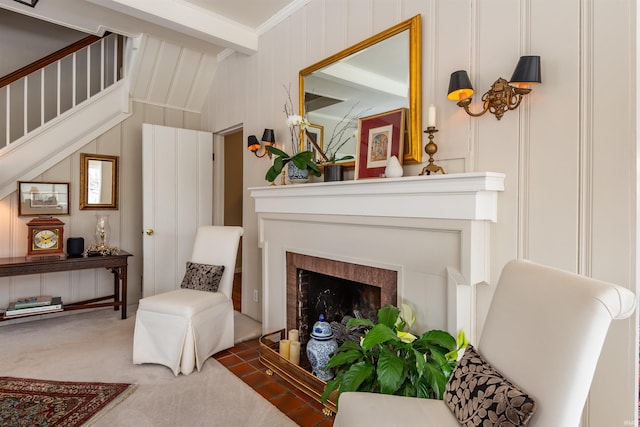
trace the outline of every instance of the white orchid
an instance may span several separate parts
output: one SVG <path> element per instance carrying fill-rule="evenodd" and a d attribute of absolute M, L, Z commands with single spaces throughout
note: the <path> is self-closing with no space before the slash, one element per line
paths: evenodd
<path fill-rule="evenodd" d="M 302 116 L 294 114 L 287 116 L 286 122 L 288 127 L 291 128 L 298 126 L 303 129 L 309 125 L 309 123 L 307 119 L 302 117 Z"/>

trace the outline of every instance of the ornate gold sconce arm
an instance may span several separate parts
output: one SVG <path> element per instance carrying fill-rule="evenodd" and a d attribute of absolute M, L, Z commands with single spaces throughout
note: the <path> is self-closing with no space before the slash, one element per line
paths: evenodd
<path fill-rule="evenodd" d="M 521 56 L 510 82 L 501 77 L 495 81 L 489 90 L 482 97 L 483 107 L 482 111 L 475 113 L 470 110 L 474 90 L 466 70 L 458 70 L 451 74 L 447 99 L 457 101 L 457 105 L 465 110 L 470 116 L 477 117 L 483 115 L 488 111 L 496 116 L 499 121 L 506 111 L 517 109 L 524 96 L 532 92 L 528 85 L 541 83 L 540 56 Z"/>
<path fill-rule="evenodd" d="M 487 111 L 495 115 L 499 121 L 506 111 L 517 109 L 522 100 L 523 96 L 531 92 L 530 88 L 519 88 L 511 86 L 505 79 L 500 78 L 493 83 L 490 90 L 485 93 L 482 97 L 483 105 L 482 111 L 475 113 L 470 110 L 470 105 L 472 101 L 471 97 L 460 100 L 457 105 L 462 108 L 471 116 L 478 117 L 486 113 Z"/>

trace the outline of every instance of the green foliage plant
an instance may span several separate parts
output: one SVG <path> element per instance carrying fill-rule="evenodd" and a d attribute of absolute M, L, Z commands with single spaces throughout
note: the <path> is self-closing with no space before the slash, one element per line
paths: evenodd
<path fill-rule="evenodd" d="M 366 319 L 350 319 L 346 327 L 365 326 L 370 328 L 360 343 L 347 341 L 340 346 L 329 360 L 327 367 L 334 370 L 335 377 L 327 383 L 321 398 L 324 403 L 336 389 L 339 397 L 340 393 L 348 391 L 362 391 L 425 398 L 442 399 L 445 386 L 458 359 L 458 351 L 468 344 L 462 330 L 458 335 L 458 344 L 454 337 L 447 332 L 439 330 L 431 330 L 418 337 L 407 331 L 416 320 L 409 306 L 403 305 L 402 310 L 392 305 L 386 305 L 378 311 L 378 325 Z"/>
<path fill-rule="evenodd" d="M 321 172 L 313 160 L 314 154 L 310 151 L 301 151 L 292 156 L 281 150 L 273 146 L 266 146 L 266 149 L 275 156 L 272 165 L 268 170 L 265 177 L 266 181 L 273 182 L 278 177 L 287 163 L 292 162 L 297 167 L 302 170 L 307 170 L 314 175 L 318 177 L 321 176 Z"/>

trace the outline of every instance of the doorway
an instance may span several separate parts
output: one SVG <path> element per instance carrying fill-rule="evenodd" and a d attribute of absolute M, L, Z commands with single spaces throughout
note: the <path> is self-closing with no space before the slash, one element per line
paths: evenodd
<path fill-rule="evenodd" d="M 225 226 L 243 226 L 243 157 L 243 132 L 240 128 L 240 130 L 224 135 L 223 147 L 224 157 L 223 163 L 224 175 L 224 182 L 223 217 Z M 242 293 L 241 284 L 242 258 L 242 240 L 237 251 L 236 266 L 234 273 L 234 282 L 232 295 L 234 310 L 241 311 L 241 297 Z"/>

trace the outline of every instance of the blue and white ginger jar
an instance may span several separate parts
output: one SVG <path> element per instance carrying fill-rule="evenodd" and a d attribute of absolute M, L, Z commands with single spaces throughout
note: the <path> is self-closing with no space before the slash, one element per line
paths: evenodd
<path fill-rule="evenodd" d="M 328 362 L 331 354 L 338 348 L 338 344 L 333 337 L 333 333 L 330 324 L 326 322 L 323 313 L 319 317 L 319 321 L 314 324 L 313 329 L 310 335 L 311 337 L 307 345 L 307 356 L 312 368 L 312 374 L 324 381 L 332 380 L 334 376 L 333 372 L 324 369 Z"/>

